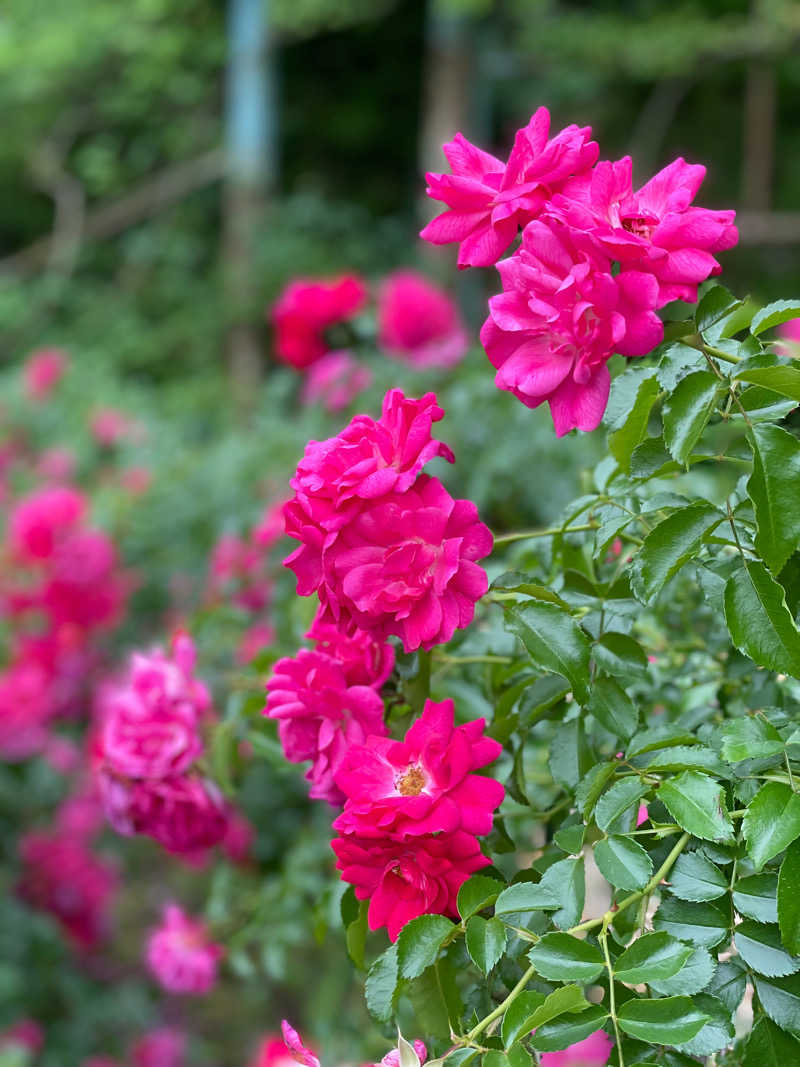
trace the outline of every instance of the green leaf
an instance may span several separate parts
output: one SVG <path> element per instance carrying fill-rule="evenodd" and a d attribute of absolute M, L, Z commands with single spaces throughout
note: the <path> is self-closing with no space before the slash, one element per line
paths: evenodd
<path fill-rule="evenodd" d="M 409 999 L 414 1012 L 415 1023 L 421 1031 L 432 1036 L 447 1037 L 453 1024 L 458 1025 L 463 1008 L 457 988 L 454 969 L 450 967 L 445 959 L 441 959 L 435 965 L 430 967 L 414 980 L 404 983 L 403 996 Z"/>
<path fill-rule="evenodd" d="M 787 606 L 784 591 L 760 561 L 748 561 L 727 580 L 724 595 L 724 608 L 727 625 L 735 646 L 759 665 L 774 671 L 800 677 L 800 632 Z"/>
<path fill-rule="evenodd" d="M 668 346 L 664 351 L 659 361 L 657 369 L 657 378 L 663 389 L 671 393 L 685 376 L 695 370 L 708 368 L 704 354 L 698 349 L 682 343 L 677 342 Z"/>
<path fill-rule="evenodd" d="M 727 879 L 715 864 L 698 852 L 682 853 L 678 859 L 669 877 L 671 891 L 677 897 L 683 900 L 695 902 L 715 899 L 723 895 L 728 887 Z"/>
<path fill-rule="evenodd" d="M 583 857 L 565 859 L 552 864 L 545 872 L 540 883 L 556 894 L 562 906 L 552 916 L 554 924 L 561 929 L 569 928 L 579 922 L 582 914 L 585 898 L 585 879 Z"/>
<path fill-rule="evenodd" d="M 677 996 L 652 1000 L 632 999 L 623 1004 L 618 1013 L 618 1022 L 623 1031 L 633 1037 L 655 1044 L 675 1045 L 689 1040 L 697 1034 L 710 1017 L 695 1007 L 692 1000 L 687 997 Z"/>
<path fill-rule="evenodd" d="M 743 819 L 742 826 L 750 857 L 758 870 L 770 859 L 781 852 L 800 836 L 800 795 L 795 794 L 788 785 L 774 782 L 766 782 L 751 802 Z"/>
<path fill-rule="evenodd" d="M 556 910 L 561 907 L 562 901 L 556 891 L 541 883 L 521 882 L 510 886 L 499 894 L 495 906 L 495 915 L 499 915 L 541 910 Z"/>
<path fill-rule="evenodd" d="M 769 977 L 782 977 L 796 972 L 800 967 L 800 959 L 789 954 L 781 944 L 779 928 L 773 924 L 762 924 L 746 919 L 735 929 L 734 942 L 741 958 L 756 971 Z"/>
<path fill-rule="evenodd" d="M 633 839 L 621 836 L 611 836 L 596 843 L 594 847 L 594 858 L 598 868 L 603 876 L 609 883 L 617 888 L 633 890 L 642 888 L 652 875 L 653 867 L 651 858 L 641 845 Z"/>
<path fill-rule="evenodd" d="M 731 762 L 740 762 L 748 759 L 769 757 L 783 752 L 784 744 L 778 731 L 763 715 L 752 715 L 726 721 L 721 730 L 723 758 Z"/>
<path fill-rule="evenodd" d="M 675 778 L 662 782 L 657 794 L 675 820 L 685 830 L 698 838 L 714 841 L 732 840 L 735 830 L 727 811 L 722 787 L 707 776 L 696 771 L 687 771 Z"/>
<path fill-rule="evenodd" d="M 570 614 L 555 605 L 544 602 L 531 601 L 508 610 L 507 626 L 520 637 L 534 664 L 543 669 L 562 675 L 571 685 L 577 699 L 584 704 L 588 699 L 590 646 L 587 636 Z"/>
<path fill-rule="evenodd" d="M 776 873 L 767 872 L 742 878 L 735 883 L 732 895 L 734 906 L 742 915 L 760 922 L 771 923 L 778 922 L 777 902 L 778 880 Z"/>
<path fill-rule="evenodd" d="M 778 300 L 767 305 L 754 315 L 751 324 L 750 331 L 755 337 L 767 330 L 800 316 L 800 301 L 792 300 Z"/>
<path fill-rule="evenodd" d="M 795 955 L 800 955 L 800 840 L 796 840 L 788 848 L 780 870 L 777 889 L 777 910 L 782 942 L 788 951 Z"/>
<path fill-rule="evenodd" d="M 555 832 L 553 836 L 554 843 L 563 851 L 573 856 L 577 855 L 581 851 L 585 838 L 586 828 L 583 823 L 575 823 L 571 825 L 563 827 Z"/>
<path fill-rule="evenodd" d="M 367 917 L 368 905 L 367 901 L 360 901 L 357 918 L 348 924 L 346 931 L 346 945 L 349 957 L 356 967 L 363 970 L 365 966 L 364 958 L 367 932 Z"/>
<path fill-rule="evenodd" d="M 800 1064 L 800 1043 L 780 1029 L 768 1018 L 762 1016 L 756 1022 L 745 1044 L 742 1067 L 789 1067 L 793 1061 Z"/>
<path fill-rule="evenodd" d="M 747 984 L 747 971 L 744 964 L 735 957 L 721 962 L 712 978 L 707 984 L 707 991 L 722 1001 L 731 1015 L 737 1012 L 745 995 Z"/>
<path fill-rule="evenodd" d="M 701 946 L 690 947 L 691 951 L 690 956 L 685 964 L 675 976 L 665 979 L 654 978 L 648 983 L 653 991 L 665 995 L 694 995 L 707 987 L 714 977 L 717 966 L 716 962 L 707 949 Z"/>
<path fill-rule="evenodd" d="M 617 768 L 616 762 L 610 761 L 597 764 L 582 778 L 577 787 L 575 793 L 576 804 L 585 819 L 589 819 L 596 805 L 597 800 L 608 781 L 615 775 Z"/>
<path fill-rule="evenodd" d="M 468 879 L 458 890 L 457 905 L 459 915 L 464 920 L 494 903 L 498 895 L 504 889 L 504 883 L 484 875 L 477 874 Z"/>
<path fill-rule="evenodd" d="M 648 664 L 646 653 L 634 639 L 625 634 L 614 632 L 605 632 L 593 646 L 592 652 L 598 666 L 607 673 L 625 678 L 632 676 L 639 676 L 647 672 Z"/>
<path fill-rule="evenodd" d="M 641 783 L 639 777 L 631 777 L 620 780 L 610 787 L 596 803 L 594 815 L 595 821 L 600 829 L 607 832 L 613 828 L 620 828 L 620 821 L 626 813 L 630 813 L 630 822 L 633 821 L 634 814 L 632 809 L 639 804 L 643 796 L 649 792 L 649 787 Z"/>
<path fill-rule="evenodd" d="M 747 484 L 748 494 L 753 503 L 757 526 L 755 546 L 769 568 L 775 575 L 779 574 L 790 555 L 800 546 L 800 508 L 797 503 L 797 486 L 800 482 L 800 442 L 795 436 L 778 426 L 764 422 L 748 429 L 747 435 L 753 454 L 753 472 Z"/>
<path fill-rule="evenodd" d="M 712 995 L 700 994 L 692 998 L 693 1006 L 710 1017 L 697 1034 L 687 1041 L 677 1043 L 682 1050 L 696 1056 L 707 1056 L 726 1047 L 734 1041 L 735 1035 L 733 1021 L 724 1004 Z"/>
<path fill-rule="evenodd" d="M 608 732 L 627 741 L 636 730 L 638 723 L 638 711 L 631 699 L 615 680 L 602 676 L 595 681 L 589 703 L 588 709 Z"/>
<path fill-rule="evenodd" d="M 779 1026 L 800 1039 L 800 976 L 794 975 L 784 978 L 769 978 L 756 975 L 754 977 L 756 991 L 764 1011 Z"/>
<path fill-rule="evenodd" d="M 530 1042 L 535 1049 L 543 1052 L 561 1050 L 584 1039 L 601 1027 L 609 1015 L 600 1005 L 593 1005 L 579 1014 L 571 1015 L 567 1018 L 561 1018 L 538 1027 Z"/>
<path fill-rule="evenodd" d="M 555 780 L 571 788 L 575 787 L 582 777 L 587 772 L 594 761 L 586 740 L 585 731 L 582 720 L 576 718 L 560 725 L 557 729 L 550 748 L 548 763 L 552 775 Z"/>
<path fill-rule="evenodd" d="M 777 365 L 753 367 L 741 365 L 735 369 L 734 377 L 740 380 L 761 386 L 781 395 L 800 403 L 800 368 L 795 364 L 775 364 Z"/>
<path fill-rule="evenodd" d="M 658 594 L 668 580 L 687 562 L 697 554 L 708 535 L 719 525 L 723 517 L 716 507 L 703 502 L 697 502 L 674 513 L 656 525 L 646 537 L 632 567 L 631 583 L 636 597 L 643 603 L 648 603 Z"/>
<path fill-rule="evenodd" d="M 715 408 L 721 387 L 719 379 L 709 371 L 703 370 L 690 374 L 682 379 L 663 405 L 663 437 L 669 452 L 678 463 L 686 464 Z"/>
<path fill-rule="evenodd" d="M 644 769 L 653 772 L 679 771 L 688 769 L 692 769 L 709 774 L 729 777 L 730 771 L 716 753 L 706 746 L 700 744 L 691 746 L 675 746 L 656 753 L 644 763 Z"/>
<path fill-rule="evenodd" d="M 397 942 L 398 952 L 398 970 L 401 977 L 408 979 L 417 977 L 437 959 L 442 944 L 454 928 L 454 924 L 443 915 L 421 915 L 407 923 L 400 932 Z"/>
<path fill-rule="evenodd" d="M 708 948 L 715 946 L 725 939 L 729 932 L 729 917 L 717 906 L 710 902 L 687 903 L 672 897 L 666 897 L 661 903 L 653 919 L 654 929 L 667 931 L 675 938 Z"/>
<path fill-rule="evenodd" d="M 693 952 L 692 947 L 675 939 L 665 932 L 644 934 L 621 954 L 614 965 L 615 977 L 626 984 L 635 985 L 642 983 L 649 983 L 654 979 L 668 979 L 679 972 Z"/>
<path fill-rule="evenodd" d="M 474 914 L 466 923 L 465 938 L 468 953 L 473 962 L 485 976 L 497 963 L 502 956 L 506 946 L 507 931 L 500 919 L 494 918 L 487 920 Z"/>
<path fill-rule="evenodd" d="M 653 405 L 659 393 L 659 384 L 655 377 L 655 369 L 648 366 L 649 376 L 641 379 L 632 402 L 627 408 L 624 420 L 617 430 L 609 434 L 608 443 L 609 450 L 619 464 L 623 471 L 628 472 L 632 452 L 641 442 L 647 434 L 648 424 Z M 635 368 L 640 371 L 646 368 Z"/>
<path fill-rule="evenodd" d="M 389 947 L 370 967 L 365 984 L 365 995 L 367 1007 L 371 1015 L 380 1022 L 387 1022 L 392 1015 L 398 982 L 398 947 L 396 943 Z"/>
<path fill-rule="evenodd" d="M 501 1035 L 504 1047 L 507 1049 L 521 1037 L 526 1037 L 534 1027 L 532 1020 L 536 1011 L 545 1003 L 545 994 L 532 991 L 523 991 L 511 1004 L 503 1016 Z M 581 993 L 581 1001 L 586 1002 Z"/>
<path fill-rule="evenodd" d="M 695 321 L 699 332 L 712 334 L 714 328 L 726 319 L 730 313 L 740 306 L 741 301 L 737 300 L 725 286 L 718 284 L 714 284 L 707 289 L 699 301 L 695 315 Z"/>
<path fill-rule="evenodd" d="M 586 941 L 581 940 L 566 933 L 555 932 L 544 935 L 528 954 L 530 960 L 540 975 L 548 980 L 588 982 L 597 977 L 604 969 L 603 956 L 598 949 Z"/>

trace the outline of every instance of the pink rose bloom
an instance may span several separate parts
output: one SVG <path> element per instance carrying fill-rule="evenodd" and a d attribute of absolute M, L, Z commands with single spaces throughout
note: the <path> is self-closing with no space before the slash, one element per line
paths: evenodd
<path fill-rule="evenodd" d="M 380 287 L 378 313 L 380 345 L 389 353 L 416 367 L 452 367 L 462 360 L 469 346 L 469 339 L 456 305 L 449 295 L 424 276 L 413 271 L 398 271 L 387 278 Z"/>
<path fill-rule="evenodd" d="M 272 583 L 265 569 L 265 553 L 261 547 L 236 535 L 224 534 L 219 539 L 212 552 L 210 565 L 209 590 L 213 598 L 228 598 L 237 606 L 250 613 L 258 613 L 266 609 L 272 596 Z"/>
<path fill-rule="evenodd" d="M 41 401 L 46 399 L 60 380 L 67 369 L 69 361 L 66 352 L 57 348 L 46 348 L 34 352 L 25 363 L 24 370 L 25 388 L 29 399 Z"/>
<path fill-rule="evenodd" d="M 364 745 L 355 745 L 349 749 L 336 775 L 336 782 L 346 798 L 344 812 L 334 822 L 334 829 L 343 834 L 354 833 L 367 837 L 445 833 L 462 830 L 472 834 L 487 834 L 492 830 L 493 813 L 503 800 L 505 789 L 495 780 L 472 772 L 494 761 L 502 751 L 501 744 L 484 736 L 485 720 L 481 719 L 454 726 L 454 701 L 435 702 L 427 700 L 421 716 L 411 725 L 403 742 L 383 737 L 369 737 Z"/>
<path fill-rule="evenodd" d="M 542 1053 L 540 1058 L 542 1067 L 605 1067 L 609 1060 L 613 1046 L 613 1040 L 602 1030 L 598 1030 L 581 1041 L 571 1045 L 563 1051 Z"/>
<path fill-rule="evenodd" d="M 330 413 L 337 413 L 350 405 L 356 397 L 369 387 L 372 381 L 372 374 L 368 367 L 358 363 L 347 350 L 338 350 L 326 353 L 308 368 L 301 395 L 302 403 L 306 406 L 321 406 Z"/>
<path fill-rule="evenodd" d="M 778 354 L 788 357 L 797 358 L 800 354 L 800 318 L 795 318 L 785 323 L 778 327 L 778 336 L 782 339 L 782 343 L 777 343 L 774 348 Z"/>
<path fill-rule="evenodd" d="M 86 498 L 77 490 L 66 487 L 40 489 L 22 498 L 16 505 L 9 516 L 8 529 L 8 541 L 12 552 L 22 561 L 32 563 L 50 559 L 60 541 L 83 519 L 87 506 Z"/>
<path fill-rule="evenodd" d="M 691 205 L 706 174 L 705 166 L 688 164 L 681 158 L 674 160 L 637 191 L 632 190 L 632 159 L 625 157 L 617 162 L 602 161 L 590 172 L 570 183 L 562 196 L 555 198 L 554 207 L 569 224 L 590 233 L 612 259 L 619 261 L 623 267 L 652 273 L 659 283 L 658 308 L 675 299 L 696 302 L 698 284 L 722 271 L 713 254 L 733 247 L 738 241 L 734 210 L 714 211 Z"/>
<path fill-rule="evenodd" d="M 423 914 L 457 915 L 456 900 L 459 888 L 472 874 L 491 863 L 481 852 L 477 839 L 462 830 L 449 834 L 415 836 L 404 840 L 367 838 L 354 835 L 345 835 L 331 841 L 342 879 L 354 886 L 358 900 L 369 900 L 368 924 L 371 931 L 386 926 L 391 940 L 395 942 L 402 927 L 413 918 Z"/>
<path fill-rule="evenodd" d="M 205 923 L 190 918 L 175 904 L 166 906 L 161 926 L 152 932 L 147 941 L 145 957 L 148 967 L 159 983 L 167 992 L 175 993 L 201 995 L 209 992 L 216 982 L 218 962 L 224 954 L 222 946 L 210 941 Z"/>
<path fill-rule="evenodd" d="M 400 1053 L 398 1049 L 393 1049 L 382 1058 L 379 1065 L 375 1065 L 375 1067 L 400 1067 Z M 411 1044 L 421 1064 L 424 1064 L 427 1058 L 427 1050 L 425 1044 L 420 1040 L 416 1038 Z"/>
<path fill-rule="evenodd" d="M 0 1050 L 16 1046 L 24 1049 L 34 1054 L 38 1053 L 44 1045 L 44 1031 L 40 1024 L 31 1019 L 23 1019 L 4 1030 L 0 1034 Z"/>
<path fill-rule="evenodd" d="M 389 676 L 394 666 L 395 654 L 393 646 L 389 643 L 376 641 L 370 633 L 353 627 L 346 631 L 331 623 L 325 622 L 318 613 L 306 637 L 314 642 L 316 651 L 326 654 L 337 661 L 344 672 L 348 685 L 367 685 L 379 690 Z"/>
<path fill-rule="evenodd" d="M 302 371 L 331 350 L 324 332 L 335 324 L 350 319 L 360 311 L 366 302 L 367 293 L 365 283 L 356 275 L 347 275 L 334 281 L 297 279 L 289 283 L 272 308 L 271 319 L 275 332 L 275 346 L 277 360 Z"/>
<path fill-rule="evenodd" d="M 304 1046 L 303 1042 L 297 1031 L 284 1019 L 281 1024 L 281 1028 L 286 1048 L 292 1060 L 307 1067 L 320 1067 L 320 1062 L 316 1055 Z"/>
<path fill-rule="evenodd" d="M 614 351 L 626 356 L 643 355 L 663 339 L 663 325 L 654 310 L 658 300 L 658 284 L 651 274 L 628 270 L 612 277 L 610 261 L 596 251 L 588 238 L 554 219 L 547 218 L 530 223 L 523 232 L 522 245 L 516 254 L 498 264 L 504 291 L 489 300 L 490 315 L 481 331 L 481 340 L 496 371 L 496 386 L 511 392 L 530 408 L 549 402 L 557 437 L 573 429 L 592 430 L 599 425 L 606 407 L 611 382 L 607 364 Z"/>
<path fill-rule="evenodd" d="M 253 1059 L 249 1067 L 296 1067 L 297 1060 L 287 1047 L 285 1042 L 279 1037 L 271 1035 L 263 1039 L 259 1046 Z"/>
<path fill-rule="evenodd" d="M 354 744 L 362 743 L 372 734 L 381 735 L 385 733 L 383 702 L 373 687 L 364 685 L 348 685 L 342 666 L 331 656 L 302 648 L 294 658 L 285 658 L 278 661 L 267 684 L 268 698 L 264 713 L 278 722 L 278 734 L 287 759 L 294 763 L 312 760 L 312 766 L 305 776 L 311 783 L 310 796 L 314 799 L 323 799 L 335 806 L 341 804 L 343 796 L 335 784 L 335 775 L 347 750 Z"/>
<path fill-rule="evenodd" d="M 519 228 L 538 216 L 553 194 L 561 190 L 569 178 L 588 172 L 598 157 L 598 145 L 590 140 L 591 128 L 571 125 L 549 140 L 550 118 L 548 110 L 542 106 L 533 115 L 528 125 L 517 132 L 507 165 L 471 144 L 460 134 L 442 147 L 453 174 L 427 174 L 429 196 L 446 204 L 448 209 L 425 227 L 419 236 L 434 244 L 459 242 L 458 267 L 489 266 L 497 262 L 516 236 Z"/>
<path fill-rule="evenodd" d="M 249 627 L 242 637 L 238 646 L 236 654 L 236 659 L 239 664 L 243 665 L 250 664 L 262 650 L 270 647 L 274 641 L 276 636 L 275 626 L 266 622 L 259 622 Z"/>
<path fill-rule="evenodd" d="M 90 628 L 113 625 L 120 618 L 130 587 L 129 577 L 119 573 L 115 546 L 106 534 L 97 530 L 78 530 L 65 537 L 55 548 L 50 563 L 50 570 L 41 592 L 41 605 L 57 624 Z"/>
<path fill-rule="evenodd" d="M 23 659 L 0 671 L 0 759 L 13 762 L 27 759 L 46 748 L 49 737 L 49 725 L 53 715 L 50 679 L 38 663 Z"/>
<path fill-rule="evenodd" d="M 127 438 L 142 437 L 142 428 L 124 412 L 113 408 L 103 408 L 94 413 L 90 421 L 90 430 L 97 443 L 102 447 L 111 448 Z"/>
<path fill-rule="evenodd" d="M 135 1043 L 132 1049 L 132 1067 L 182 1067 L 186 1050 L 187 1040 L 184 1033 L 176 1029 L 168 1027 L 159 1027 L 146 1034 Z"/>
<path fill-rule="evenodd" d="M 351 621 L 380 640 L 394 634 L 400 637 L 407 652 L 448 642 L 457 628 L 468 627 L 474 616 L 475 604 L 488 590 L 487 574 L 476 562 L 491 553 L 493 541 L 490 530 L 479 520 L 476 506 L 468 500 L 454 500 L 438 480 L 422 474 L 406 492 L 389 492 L 366 505 L 325 550 L 322 568 L 325 582 L 318 591 L 328 619 Z"/>
<path fill-rule="evenodd" d="M 108 934 L 110 905 L 118 883 L 115 869 L 90 851 L 83 840 L 65 836 L 60 831 L 28 833 L 20 839 L 19 849 L 23 872 L 19 888 L 20 896 L 33 908 L 51 913 L 81 949 L 90 949 L 98 945 Z"/>
<path fill-rule="evenodd" d="M 68 448 L 51 448 L 42 453 L 36 465 L 36 472 L 43 479 L 55 482 L 62 482 L 71 480 L 74 475 L 76 464 L 75 454 Z"/>

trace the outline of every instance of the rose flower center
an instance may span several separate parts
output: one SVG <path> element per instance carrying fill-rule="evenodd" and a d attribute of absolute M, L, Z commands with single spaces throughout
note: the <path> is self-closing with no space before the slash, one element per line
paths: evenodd
<path fill-rule="evenodd" d="M 421 794 L 426 784 L 426 778 L 423 772 L 417 765 L 413 765 L 399 778 L 396 781 L 396 787 L 399 793 L 404 796 L 417 796 Z"/>

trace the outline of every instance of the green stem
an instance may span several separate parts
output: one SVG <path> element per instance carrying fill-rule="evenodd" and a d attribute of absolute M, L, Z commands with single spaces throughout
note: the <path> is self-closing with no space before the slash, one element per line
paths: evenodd
<path fill-rule="evenodd" d="M 459 656 L 435 652 L 434 659 L 439 662 L 456 664 L 489 663 L 510 664 L 514 662 L 512 658 L 499 655 L 477 655 Z"/>
<path fill-rule="evenodd" d="M 607 938 L 606 925 L 604 924 L 603 931 L 598 938 L 602 948 L 609 982 L 609 1004 L 611 1017 L 615 1035 L 619 1067 L 625 1067 L 621 1043 L 621 1037 L 618 1024 L 616 1012 L 614 978 L 614 974 L 607 943 Z"/>
<path fill-rule="evenodd" d="M 522 531 L 495 536 L 494 541 L 495 546 L 520 540 L 540 538 L 562 534 L 592 530 L 599 528 L 597 523 L 586 523 L 568 527 L 555 527 L 544 529 L 538 529 Z"/>
<path fill-rule="evenodd" d="M 537 972 L 532 965 L 526 971 L 505 999 L 488 1015 L 475 1026 L 464 1038 L 464 1043 L 469 1044 L 497 1019 L 501 1017 Z"/>

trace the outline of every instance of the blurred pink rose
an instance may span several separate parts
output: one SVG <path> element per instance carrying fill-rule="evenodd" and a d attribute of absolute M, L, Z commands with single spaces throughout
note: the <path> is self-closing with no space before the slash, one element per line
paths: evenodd
<path fill-rule="evenodd" d="M 462 359 L 469 347 L 469 339 L 456 305 L 449 295 L 424 276 L 413 271 L 398 271 L 387 278 L 380 288 L 378 312 L 380 345 L 389 353 L 417 367 L 452 367 Z"/>
<path fill-rule="evenodd" d="M 336 413 L 349 406 L 352 401 L 372 383 L 372 374 L 368 367 L 359 364 L 346 350 L 338 350 L 327 353 L 309 367 L 306 376 L 301 395 L 302 403 L 306 406 L 320 405 L 329 412 Z"/>
<path fill-rule="evenodd" d="M 27 360 L 24 369 L 24 376 L 26 392 L 29 398 L 33 400 L 41 401 L 46 399 L 58 383 L 67 369 L 69 362 L 66 352 L 57 348 L 46 348 L 34 352 Z"/>

